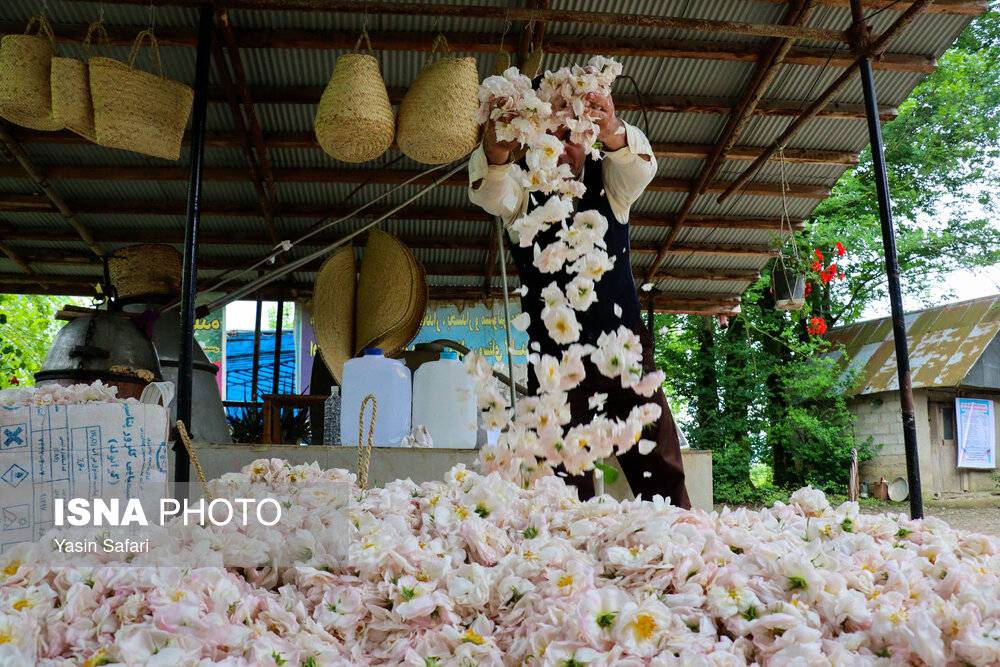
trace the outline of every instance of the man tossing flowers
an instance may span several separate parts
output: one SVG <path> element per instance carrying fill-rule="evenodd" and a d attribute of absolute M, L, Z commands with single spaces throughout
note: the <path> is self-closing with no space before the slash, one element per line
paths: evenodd
<path fill-rule="evenodd" d="M 470 200 L 503 221 L 522 287 L 522 308 L 537 359 L 562 359 L 571 347 L 587 349 L 581 380 L 568 390 L 572 418 L 567 427 L 588 425 L 596 419 L 627 420 L 635 407 L 652 402 L 661 408 L 660 417 L 642 433 L 656 444 L 651 456 L 640 455 L 650 447 L 633 447 L 618 457 L 634 492 L 650 499 L 655 494 L 669 496 L 674 504 L 689 507 L 676 428 L 655 372 L 650 335 L 643 323 L 629 258 L 629 211 L 656 173 L 657 163 L 645 134 L 618 118 L 609 87 L 622 68 L 613 60 L 595 56 L 586 65 L 546 72 L 534 86 L 514 68 L 485 81 L 480 90 L 480 121 L 484 126 L 484 140 L 470 158 Z M 589 357 L 594 350 L 607 352 L 609 342 L 637 335 L 642 349 L 628 373 L 618 370 L 612 377 Z M 584 498 L 593 495 L 593 480 L 589 474 L 569 477 Z M 538 394 L 541 380 L 533 367 L 529 373 L 529 388 Z M 607 394 L 600 409 L 592 409 L 591 396 Z M 643 370 L 650 378 L 640 387 L 636 386 Z"/>

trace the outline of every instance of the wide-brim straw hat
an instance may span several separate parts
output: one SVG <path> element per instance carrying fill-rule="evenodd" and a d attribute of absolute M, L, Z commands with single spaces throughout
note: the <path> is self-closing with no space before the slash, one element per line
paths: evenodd
<path fill-rule="evenodd" d="M 354 334 L 355 296 L 357 280 L 357 270 L 353 246 L 348 246 L 339 249 L 323 264 L 318 273 L 314 287 L 312 322 L 314 336 L 323 359 L 337 383 L 341 384 L 344 363 L 354 356 Z"/>
<path fill-rule="evenodd" d="M 391 357 L 407 346 L 417 334 L 427 305 L 428 289 L 423 268 L 411 251 L 393 235 L 373 229 L 369 234 L 357 281 L 353 251 L 350 247 L 339 250 L 321 267 L 314 288 L 312 319 L 315 337 L 323 358 L 337 382 L 341 382 L 344 362 L 360 353 L 367 347 L 381 347 L 385 356 Z"/>
<path fill-rule="evenodd" d="M 356 354 L 367 347 L 381 347 L 385 356 L 392 356 L 410 343 L 416 334 L 426 305 L 427 287 L 421 266 L 408 248 L 394 236 L 378 230 L 371 230 L 365 250 L 358 284 L 356 307 Z"/>

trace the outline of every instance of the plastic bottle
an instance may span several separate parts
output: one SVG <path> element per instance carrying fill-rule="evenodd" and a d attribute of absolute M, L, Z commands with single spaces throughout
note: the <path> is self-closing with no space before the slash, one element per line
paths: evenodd
<path fill-rule="evenodd" d="M 336 444 L 340 436 L 341 399 L 339 386 L 332 386 L 330 390 L 330 395 L 324 404 L 324 445 L 332 445 Z"/>
<path fill-rule="evenodd" d="M 419 367 L 414 377 L 413 400 L 413 425 L 423 424 L 432 438 L 434 448 L 475 448 L 477 441 L 477 409 L 474 385 L 462 362 L 458 360 L 456 351 L 443 351 L 440 360 L 425 363 Z"/>
<path fill-rule="evenodd" d="M 342 388 L 340 435 L 341 445 L 357 447 L 358 443 L 360 410 L 365 397 L 371 393 L 376 397 L 377 405 L 373 442 L 374 446 L 399 446 L 403 438 L 410 433 L 411 405 L 411 377 L 409 369 L 400 361 L 385 358 L 380 348 L 365 348 L 363 357 L 349 360 L 344 365 Z M 369 426 L 371 422 L 372 407 L 370 402 L 365 408 L 363 440 L 367 444 Z"/>

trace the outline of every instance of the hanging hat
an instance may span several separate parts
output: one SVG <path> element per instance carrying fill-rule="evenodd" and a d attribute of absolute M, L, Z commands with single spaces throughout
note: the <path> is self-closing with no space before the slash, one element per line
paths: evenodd
<path fill-rule="evenodd" d="M 354 335 L 355 291 L 357 272 L 353 246 L 348 246 L 337 250 L 320 268 L 314 287 L 312 323 L 315 339 L 323 359 L 336 381 L 340 384 L 344 362 L 354 356 Z"/>
<path fill-rule="evenodd" d="M 428 291 L 423 268 L 409 249 L 392 235 L 374 229 L 370 232 L 357 281 L 353 249 L 345 248 L 338 251 L 321 267 L 314 288 L 312 321 L 317 344 L 334 378 L 340 383 L 344 362 L 362 352 L 365 347 L 381 347 L 386 356 L 393 356 L 411 342 L 418 331 L 427 305 Z"/>

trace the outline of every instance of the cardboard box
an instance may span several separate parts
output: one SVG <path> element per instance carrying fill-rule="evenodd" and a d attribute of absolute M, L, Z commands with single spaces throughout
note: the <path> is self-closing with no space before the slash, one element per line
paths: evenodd
<path fill-rule="evenodd" d="M 162 498 L 167 492 L 167 410 L 159 405 L 128 403 L 96 403 L 84 405 L 0 408 L 0 554 L 19 542 L 38 540 L 45 531 L 53 527 L 53 508 L 55 498 L 117 499 L 124 501 L 133 498 Z"/>

